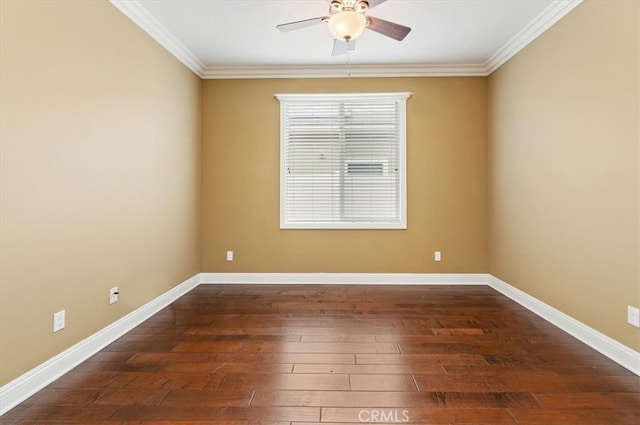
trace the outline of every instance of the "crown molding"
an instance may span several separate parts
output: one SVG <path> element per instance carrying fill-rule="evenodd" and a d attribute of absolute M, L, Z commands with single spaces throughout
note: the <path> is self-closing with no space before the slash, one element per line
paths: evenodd
<path fill-rule="evenodd" d="M 206 66 L 169 31 L 163 26 L 136 0 L 108 0 L 118 9 L 202 79 L 243 79 L 266 78 L 333 78 L 356 77 L 440 77 L 463 76 L 488 76 L 580 4 L 584 0 L 555 0 L 532 21 L 505 44 L 489 60 L 481 64 L 438 64 L 363 65 L 351 64 L 348 69 L 345 65 L 248 66 Z"/>
<path fill-rule="evenodd" d="M 487 76 L 483 66 L 474 64 L 448 65 L 405 64 L 401 65 L 352 65 L 348 67 L 344 65 L 319 65 L 289 66 L 253 66 L 231 67 L 205 67 L 202 78 L 207 79 L 237 79 L 260 78 L 333 78 L 356 77 L 383 77 L 464 76 Z"/>
<path fill-rule="evenodd" d="M 543 10 L 540 14 L 513 37 L 488 60 L 483 66 L 488 76 L 522 50 L 539 36 L 556 23 L 576 7 L 584 1 L 582 0 L 556 0 Z"/>
<path fill-rule="evenodd" d="M 188 49 L 168 30 L 162 25 L 136 0 L 108 0 L 112 4 L 174 56 L 196 74 L 202 78 L 204 64 Z"/>

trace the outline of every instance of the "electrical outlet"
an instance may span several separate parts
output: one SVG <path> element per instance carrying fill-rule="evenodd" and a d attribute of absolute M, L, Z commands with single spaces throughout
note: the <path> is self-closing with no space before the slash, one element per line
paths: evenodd
<path fill-rule="evenodd" d="M 54 333 L 59 331 L 65 328 L 65 314 L 66 316 L 65 310 L 62 310 L 55 313 L 54 312 L 53 319 L 53 331 Z"/>
<path fill-rule="evenodd" d="M 640 328 L 640 309 L 630 306 L 628 306 L 628 324 Z"/>
<path fill-rule="evenodd" d="M 434 261 L 439 262 L 441 261 L 441 251 L 435 251 L 434 254 Z"/>
<path fill-rule="evenodd" d="M 233 261 L 233 251 L 227 251 L 226 256 L 227 261 Z"/>
<path fill-rule="evenodd" d="M 118 287 L 114 287 L 109 290 L 109 303 L 112 304 L 118 301 L 119 296 L 119 292 Z"/>

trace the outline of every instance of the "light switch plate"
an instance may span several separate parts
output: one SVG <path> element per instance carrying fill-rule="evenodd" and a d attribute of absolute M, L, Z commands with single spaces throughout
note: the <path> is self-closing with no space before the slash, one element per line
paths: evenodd
<path fill-rule="evenodd" d="M 110 289 L 109 294 L 109 303 L 112 304 L 117 302 L 119 298 L 119 292 L 118 287 L 114 287 Z"/>

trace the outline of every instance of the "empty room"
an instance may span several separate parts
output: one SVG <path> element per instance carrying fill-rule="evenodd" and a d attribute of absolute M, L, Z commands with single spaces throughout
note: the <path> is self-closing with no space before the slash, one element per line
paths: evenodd
<path fill-rule="evenodd" d="M 195 425 L 444 424 L 635 425 L 640 423 L 640 0 L 0 0 L 0 425 Z"/>

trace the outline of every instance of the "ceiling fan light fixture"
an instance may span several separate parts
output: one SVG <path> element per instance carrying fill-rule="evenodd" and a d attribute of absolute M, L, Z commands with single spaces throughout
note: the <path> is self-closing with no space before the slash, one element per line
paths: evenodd
<path fill-rule="evenodd" d="M 331 33 L 336 39 L 348 42 L 355 39 L 361 35 L 367 24 L 367 21 L 364 15 L 352 10 L 344 10 L 340 12 L 332 15 L 331 16 L 328 22 L 329 29 Z"/>

